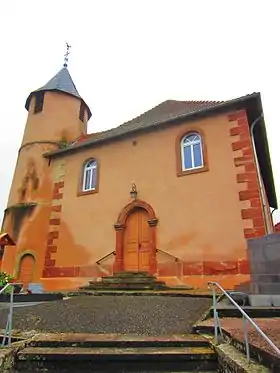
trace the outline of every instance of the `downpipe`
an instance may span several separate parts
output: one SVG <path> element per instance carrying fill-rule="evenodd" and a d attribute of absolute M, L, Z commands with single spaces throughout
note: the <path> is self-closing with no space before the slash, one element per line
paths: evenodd
<path fill-rule="evenodd" d="M 268 217 L 268 210 L 266 202 L 266 196 L 263 183 L 257 155 L 254 135 L 254 131 L 255 127 L 260 121 L 264 117 L 263 112 L 259 117 L 255 119 L 251 126 L 250 131 L 252 143 L 254 157 L 256 166 L 258 182 L 260 190 L 261 199 L 261 203 L 264 219 L 265 224 L 266 234 L 272 233 L 272 231 L 269 223 L 270 219 L 270 211 Z"/>

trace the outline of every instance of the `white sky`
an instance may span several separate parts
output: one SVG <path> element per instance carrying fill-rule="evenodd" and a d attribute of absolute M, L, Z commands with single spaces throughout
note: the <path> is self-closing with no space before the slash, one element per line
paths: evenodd
<path fill-rule="evenodd" d="M 190 100 L 226 100 L 257 91 L 261 91 L 277 192 L 280 199 L 280 173 L 278 128 L 280 117 L 278 111 L 279 104 L 280 68 L 279 46 L 280 26 L 277 2 L 272 0 L 259 1 L 171 0 L 110 0 L 66 1 L 0 0 L 0 38 L 1 42 L 0 77 L 0 116 L 1 120 L 0 153 L 0 211 L 5 209 L 10 185 L 27 115 L 24 105 L 29 92 L 43 85 L 62 68 L 66 39 L 72 47 L 69 63 L 69 70 L 79 92 L 91 108 L 93 115 L 89 125 L 89 133 L 116 126 L 167 99 Z M 275 220 L 280 221 L 280 212 L 275 212 Z"/>

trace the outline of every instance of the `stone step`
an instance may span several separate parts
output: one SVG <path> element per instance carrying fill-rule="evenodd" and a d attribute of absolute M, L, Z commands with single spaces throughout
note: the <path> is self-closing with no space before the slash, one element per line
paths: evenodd
<path fill-rule="evenodd" d="M 280 307 L 280 295 L 278 294 L 250 294 L 249 297 L 249 301 L 251 306 L 256 307 Z"/>
<path fill-rule="evenodd" d="M 166 289 L 166 285 L 164 283 L 158 282 L 153 284 L 141 283 L 133 283 L 129 284 L 125 283 L 109 283 L 105 284 L 101 282 L 93 282 L 88 285 L 83 287 L 81 287 L 81 289 L 86 290 L 95 290 L 99 289 L 114 290 L 120 289 L 121 290 L 157 290 Z"/>
<path fill-rule="evenodd" d="M 144 283 L 153 283 L 157 282 L 157 278 L 149 276 L 145 277 L 135 277 L 137 276 L 131 277 L 119 277 L 114 276 L 110 277 L 103 277 L 102 279 L 102 283 Z"/>
<path fill-rule="evenodd" d="M 106 283 L 101 282 L 101 285 L 98 281 L 97 283 L 93 282 L 89 283 L 89 285 L 94 285 L 98 284 L 99 287 L 110 288 L 120 287 L 125 286 L 123 287 L 130 286 L 136 286 L 145 287 L 147 286 L 151 288 L 154 288 L 158 286 L 166 286 L 164 282 L 160 281 L 150 282 L 138 282 L 140 281 L 134 282 L 129 282 L 126 281 L 122 282 L 104 282 Z"/>
<path fill-rule="evenodd" d="M 130 360 L 137 361 L 149 359 L 159 361 L 182 360 L 187 361 L 216 360 L 216 353 L 209 347 L 150 347 L 128 348 L 100 347 L 89 348 L 69 347 L 55 347 L 51 348 L 43 347 L 27 347 L 20 351 L 17 357 L 19 361 L 36 361 L 40 360 L 47 361 L 60 361 L 67 360 L 68 362 L 73 361 L 106 361 L 110 359 L 111 361 Z"/>
<path fill-rule="evenodd" d="M 59 360 L 30 360 L 32 361 L 22 360 L 16 362 L 14 373 L 54 372 L 65 373 L 87 373 L 91 372 L 98 373 L 168 373 L 187 373 L 191 372 L 202 373 L 213 373 L 218 371 L 218 363 L 216 357 L 207 358 L 207 355 L 199 356 L 190 355 L 188 356 L 184 355 L 185 359 L 178 358 L 179 354 L 170 355 L 168 359 L 160 356 L 159 359 L 157 353 L 154 355 L 147 355 L 141 359 L 136 358 L 135 355 L 127 356 L 123 357 L 121 360 L 109 359 L 108 356 L 103 359 L 92 360 L 81 358 L 78 360 L 68 360 L 68 355 L 66 355 L 67 359 L 63 358 Z"/>
<path fill-rule="evenodd" d="M 247 314 L 250 318 L 279 318 L 280 316 L 280 307 L 267 307 L 249 306 L 245 306 L 247 307 L 242 307 L 242 308 Z M 230 306 L 218 306 L 218 311 L 220 319 L 221 318 L 242 318 L 242 314 L 240 312 L 236 307 L 232 306 L 228 305 Z M 214 313 L 213 309 L 212 307 L 208 315 L 208 318 L 212 318 Z"/>
<path fill-rule="evenodd" d="M 177 363 L 171 362 L 137 362 L 137 368 L 132 360 L 131 362 L 122 363 L 124 362 L 110 362 L 98 364 L 87 363 L 82 365 L 80 362 L 78 367 L 73 366 L 68 367 L 63 364 L 63 368 L 60 363 L 58 371 L 56 364 L 48 363 L 45 364 L 48 368 L 39 368 L 37 363 L 36 372 L 46 373 L 46 369 L 50 373 L 58 372 L 61 373 L 87 373 L 91 372 L 98 373 L 169 373 L 190 373 L 194 372 L 199 373 L 217 373 L 217 362 L 208 362 L 206 370 L 204 368 L 204 362 L 200 362 L 202 369 L 197 370 L 197 362 L 188 362 L 188 369 L 186 369 L 186 362 L 181 362 Z M 21 369 L 14 368 L 11 373 L 34 373 L 34 367 L 29 368 L 19 368 Z"/>
<path fill-rule="evenodd" d="M 142 272 L 144 271 L 138 272 L 128 271 L 124 271 L 122 272 L 116 272 L 112 275 L 115 277 L 121 277 L 119 278 L 128 277 L 135 277 L 133 276 L 140 277 L 147 277 L 152 276 L 147 272 Z"/>
<path fill-rule="evenodd" d="M 40 334 L 32 338 L 31 342 L 29 343 L 29 347 L 80 347 L 84 348 L 95 347 L 119 347 L 117 348 L 132 347 L 134 348 L 139 347 L 208 347 L 209 345 L 208 341 L 204 338 L 196 334 L 160 335 L 151 336 L 141 335 L 110 334 L 99 334 L 77 333 L 67 334 L 69 333 L 60 333 L 58 334 Z"/>
<path fill-rule="evenodd" d="M 111 276 L 106 276 L 102 277 L 101 281 L 89 281 L 89 284 L 79 288 L 85 290 L 112 290 L 148 290 L 161 290 L 167 288 L 166 284 L 162 281 L 158 281 L 156 277 L 151 275 L 146 272 L 118 272 Z"/>

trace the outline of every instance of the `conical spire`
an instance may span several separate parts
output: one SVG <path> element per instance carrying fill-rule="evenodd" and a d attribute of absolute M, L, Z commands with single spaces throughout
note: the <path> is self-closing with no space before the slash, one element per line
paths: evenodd
<path fill-rule="evenodd" d="M 73 81 L 67 68 L 65 65 L 68 66 L 65 63 L 64 67 L 48 82 L 42 87 L 32 92 L 31 92 L 26 101 L 25 107 L 28 111 L 32 96 L 38 92 L 54 91 L 59 92 L 65 93 L 75 97 L 81 100 L 86 106 L 88 110 L 89 118 L 91 117 L 91 112 L 88 106 L 84 101 L 78 92 Z"/>

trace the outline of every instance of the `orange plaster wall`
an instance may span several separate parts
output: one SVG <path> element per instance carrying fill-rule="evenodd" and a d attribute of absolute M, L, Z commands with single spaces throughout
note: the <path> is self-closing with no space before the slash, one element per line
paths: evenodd
<path fill-rule="evenodd" d="M 237 261 L 246 261 L 246 243 L 243 230 L 252 225 L 251 221 L 242 219 L 241 210 L 250 208 L 250 201 L 240 201 L 239 192 L 247 188 L 246 183 L 237 183 L 237 174 L 245 170 L 245 166 L 236 167 L 234 162 L 233 141 L 230 131 L 236 124 L 229 121 L 228 114 L 214 117 L 180 125 L 171 125 L 166 129 L 135 136 L 131 138 L 94 148 L 52 161 L 52 169 L 56 170 L 63 162 L 65 169 L 63 195 L 61 199 L 62 208 L 59 225 L 59 236 L 56 241 L 57 251 L 53 256 L 56 267 L 91 266 L 102 257 L 115 249 L 115 231 L 113 226 L 121 210 L 130 200 L 129 192 L 134 181 L 137 185 L 138 197 L 151 205 L 154 209 L 159 220 L 157 228 L 157 247 L 173 255 L 190 264 L 195 263 L 193 274 L 197 274 L 197 266 L 206 266 L 210 262 L 218 263 L 218 270 L 226 273 L 231 262 L 234 275 L 238 274 Z M 179 132 L 192 130 L 193 126 L 204 131 L 209 163 L 209 171 L 178 177 L 176 171 L 176 158 L 175 143 Z M 96 158 L 99 164 L 99 191 L 95 194 L 77 196 L 83 162 L 90 157 Z M 79 278 L 79 270 L 75 274 Z M 224 267 L 223 262 L 228 263 Z M 207 274 L 207 268 L 203 270 Z"/>
<path fill-rule="evenodd" d="M 3 225 L 3 230 L 9 233 L 13 237 L 16 242 L 16 247 L 12 248 L 6 247 L 2 268 L 6 268 L 10 273 L 13 267 L 13 274 L 17 277 L 20 257 L 24 252 L 30 252 L 34 253 L 37 268 L 34 280 L 39 280 L 43 266 L 43 262 L 45 254 L 46 233 L 48 228 L 50 209 L 50 203 L 52 196 L 52 182 L 50 170 L 47 160 L 42 157 L 43 153 L 49 150 L 50 146 L 43 144 L 35 144 L 26 146 L 22 149 L 18 158 L 17 165 L 12 185 L 8 202 L 8 208 Z M 14 230 L 13 213 L 8 209 L 20 204 L 32 203 L 34 201 L 37 205 L 33 210 L 31 214 L 24 217 L 20 225 L 20 230 L 17 236 Z M 25 180 L 28 175 L 36 175 L 31 177 L 26 184 Z M 34 185 L 32 177 L 38 179 L 37 185 Z M 22 188 L 26 190 L 23 199 L 21 192 Z"/>
<path fill-rule="evenodd" d="M 8 201 L 8 207 L 18 203 L 27 202 L 31 202 L 43 200 L 50 200 L 51 196 L 50 191 L 52 187 L 52 182 L 50 168 L 46 159 L 41 156 L 55 147 L 50 144 L 35 143 L 37 144 L 28 145 L 21 149 L 19 154 Z M 26 192 L 23 199 L 21 191 L 25 188 Z M 33 184 L 34 179 L 37 179 L 37 186 Z M 26 184 L 26 178 L 30 178 L 29 179 Z"/>
<path fill-rule="evenodd" d="M 36 264 L 36 269 L 34 272 L 34 281 L 38 281 L 41 276 L 45 255 L 47 228 L 49 219 L 50 209 L 48 205 L 39 205 L 34 210 L 32 214 L 24 219 L 22 223 L 20 233 L 17 239 L 17 245 L 10 250 L 10 247 L 5 248 L 5 253 L 2 268 L 5 268 L 16 277 L 19 275 L 20 257 L 26 253 L 30 253 L 34 256 Z M 7 224 L 7 231 L 12 231 L 12 224 Z M 11 272 L 11 267 L 14 270 Z"/>

